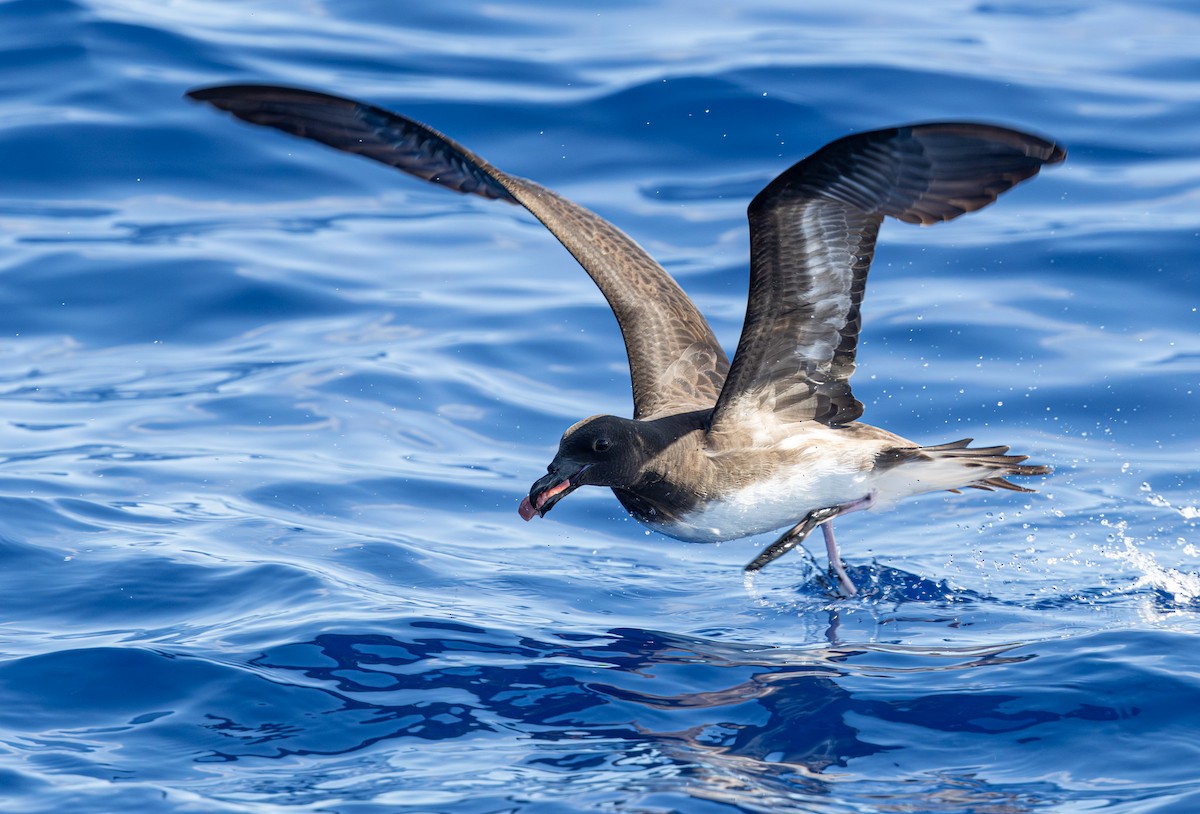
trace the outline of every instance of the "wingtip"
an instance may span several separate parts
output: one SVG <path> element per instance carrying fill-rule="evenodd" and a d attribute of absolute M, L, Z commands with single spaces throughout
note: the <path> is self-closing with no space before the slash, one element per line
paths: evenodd
<path fill-rule="evenodd" d="M 1039 135 L 1017 131 L 1010 131 L 1025 140 L 1025 147 L 1027 155 L 1038 160 L 1044 165 L 1051 165 L 1063 162 L 1067 156 L 1067 150 L 1062 144 L 1052 139 Z"/>
<path fill-rule="evenodd" d="M 184 92 L 184 97 L 197 102 L 205 102 L 223 109 L 228 109 L 237 103 L 274 101 L 303 99 L 307 100 L 318 99 L 359 104 L 355 102 L 315 91 L 278 85 L 255 83 L 241 83 L 239 84 L 221 84 L 196 87 Z"/>
<path fill-rule="evenodd" d="M 226 98 L 238 91 L 257 86 L 241 85 L 207 85 L 195 87 L 185 91 L 184 97 L 193 101 L 206 102 L 212 102 L 217 99 Z"/>
<path fill-rule="evenodd" d="M 223 110 L 228 110 L 235 100 L 246 95 L 246 91 L 252 90 L 255 86 L 237 85 L 213 85 L 193 88 L 184 93 L 184 98 L 197 103 L 206 103 Z"/>

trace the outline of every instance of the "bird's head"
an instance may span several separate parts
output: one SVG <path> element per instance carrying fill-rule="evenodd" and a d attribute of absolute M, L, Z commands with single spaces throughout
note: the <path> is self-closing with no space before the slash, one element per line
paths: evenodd
<path fill-rule="evenodd" d="M 609 415 L 598 415 L 583 420 L 570 427 L 562 436 L 557 453 L 547 468 L 547 474 L 532 485 L 528 496 L 521 501 L 519 511 L 523 519 L 529 520 L 535 516 L 543 516 L 564 497 L 583 485 L 612 486 L 628 485 L 636 478 L 647 457 L 646 445 L 636 421 Z"/>

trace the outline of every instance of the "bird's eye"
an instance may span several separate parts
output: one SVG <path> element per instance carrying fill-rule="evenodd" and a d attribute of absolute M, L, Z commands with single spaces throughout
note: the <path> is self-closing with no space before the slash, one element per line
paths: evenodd
<path fill-rule="evenodd" d="M 593 450 L 597 452 L 606 452 L 611 446 L 611 442 L 605 438 L 598 438 L 593 443 Z"/>

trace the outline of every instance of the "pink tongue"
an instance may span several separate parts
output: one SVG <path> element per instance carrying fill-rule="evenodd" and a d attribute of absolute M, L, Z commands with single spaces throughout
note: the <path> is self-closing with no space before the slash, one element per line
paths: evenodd
<path fill-rule="evenodd" d="M 564 480 L 563 482 L 541 494 L 537 500 L 537 508 L 535 509 L 528 497 L 524 497 L 519 504 L 518 512 L 525 521 L 531 520 L 541 507 L 552 497 L 570 488 L 571 484 L 569 480 Z"/>
<path fill-rule="evenodd" d="M 537 513 L 536 509 L 532 505 L 527 495 L 521 501 L 519 505 L 518 511 L 523 520 L 528 521 L 532 519 Z"/>

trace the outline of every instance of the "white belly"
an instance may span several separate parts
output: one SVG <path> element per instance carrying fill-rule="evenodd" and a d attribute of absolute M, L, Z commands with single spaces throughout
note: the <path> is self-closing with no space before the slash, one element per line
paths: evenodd
<path fill-rule="evenodd" d="M 870 471 L 857 470 L 817 474 L 798 470 L 789 476 L 755 484 L 734 492 L 726 500 L 710 502 L 692 514 L 669 523 L 646 523 L 656 530 L 674 538 L 690 542 L 721 542 L 794 526 L 812 510 L 850 503 L 871 494 Z"/>
<path fill-rule="evenodd" d="M 955 458 L 924 460 L 879 470 L 852 457 L 820 455 L 772 479 L 753 484 L 733 492 L 725 500 L 709 502 L 687 516 L 665 523 L 643 522 L 661 533 L 689 542 L 720 542 L 792 527 L 813 510 L 846 505 L 870 496 L 870 510 L 887 510 L 904 498 L 929 492 L 961 488 L 981 478 L 981 469 L 969 468 Z"/>

